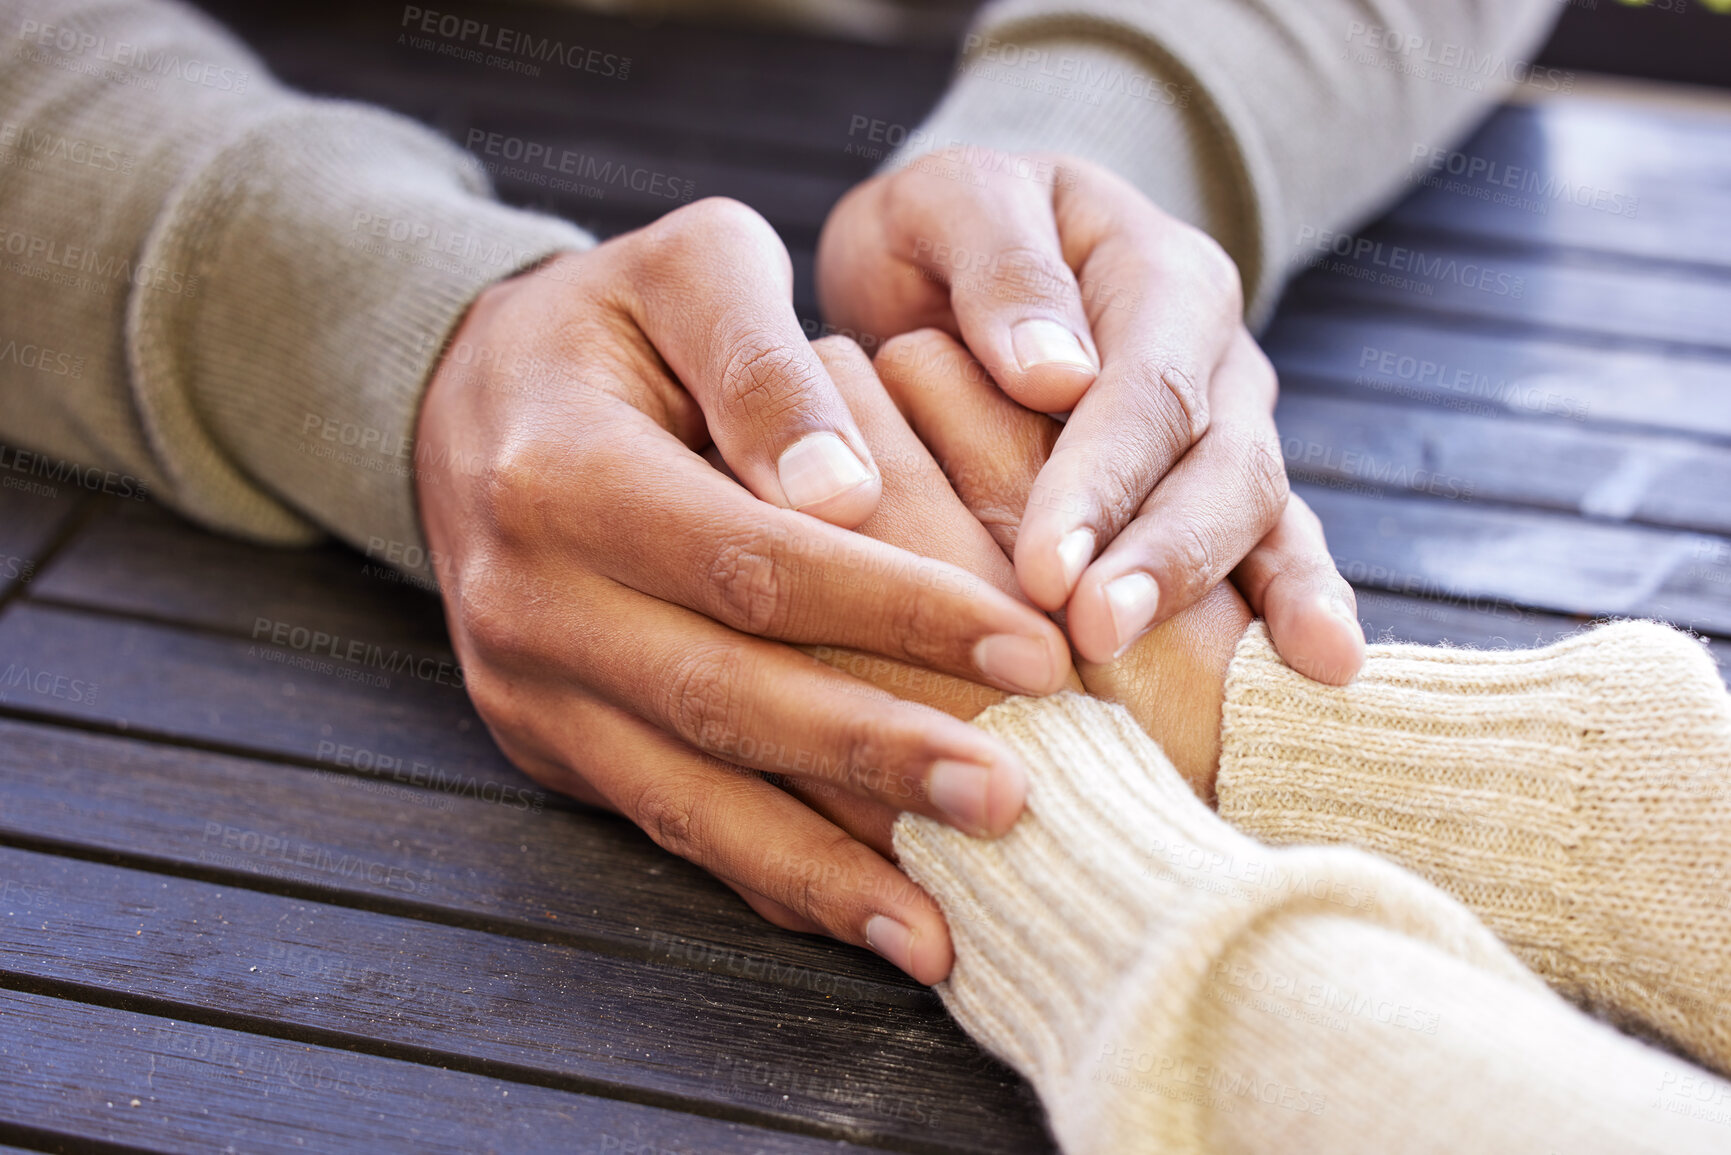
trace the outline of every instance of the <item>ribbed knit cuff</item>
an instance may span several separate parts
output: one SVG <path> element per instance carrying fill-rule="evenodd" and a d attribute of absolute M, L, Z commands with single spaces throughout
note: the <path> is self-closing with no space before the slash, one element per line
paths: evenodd
<path fill-rule="evenodd" d="M 385 543 L 386 556 L 414 558 L 421 538 L 415 510 L 415 473 L 429 462 L 413 439 L 420 397 L 450 333 L 480 290 L 559 251 L 591 247 L 591 237 L 563 221 L 510 209 L 489 200 L 486 177 L 465 153 L 404 118 L 359 106 L 296 98 L 243 133 L 178 190 L 146 245 L 144 263 L 186 273 L 185 292 L 136 292 L 129 323 L 142 420 L 173 476 L 172 500 L 184 512 L 219 530 L 283 544 L 307 540 L 322 526 L 364 550 Z"/>
<path fill-rule="evenodd" d="M 1445 946 L 1450 951 L 1519 978 L 1520 968 L 1466 912 L 1413 878 L 1346 848 L 1271 850 L 1232 830 L 1206 808 L 1122 706 L 1065 693 L 1045 699 L 1011 699 L 981 714 L 975 723 L 1015 747 L 1031 770 L 1028 810 L 1006 837 L 980 841 L 918 816 L 904 815 L 895 827 L 895 845 L 902 867 L 949 912 L 957 960 L 950 979 L 938 988 L 948 1007 L 975 1038 L 1034 1082 L 1065 1152 L 1143 1149 L 1200 1150 L 1207 1100 L 1183 1084 L 1201 1068 L 1247 1059 L 1220 1055 L 1192 1027 L 1213 1008 L 1207 992 L 1216 968 L 1250 928 L 1310 915 L 1362 917 Z"/>
<path fill-rule="evenodd" d="M 1397 861 L 1460 899 L 1560 993 L 1683 1046 L 1721 1070 L 1731 1069 L 1731 769 L 1731 704 L 1705 647 L 1675 630 L 1650 622 L 1621 622 L 1540 649 L 1496 652 L 1401 645 L 1371 645 L 1360 678 L 1344 689 L 1314 683 L 1284 666 L 1260 622 L 1245 633 L 1228 674 L 1218 789 L 1221 817 L 1269 844 L 1347 843 Z"/>
<path fill-rule="evenodd" d="M 1212 235 L 1237 262 L 1244 285 L 1248 316 L 1258 321 L 1272 308 L 1281 270 L 1266 260 L 1265 222 L 1250 177 L 1222 120 L 1187 69 L 1147 38 L 1107 24 L 1087 25 L 1072 21 L 1054 28 L 982 29 L 966 38 L 954 83 L 929 118 L 884 165 L 886 171 L 921 162 L 940 171 L 968 162 L 971 150 L 1060 153 L 1094 161 L 1130 181 L 1162 209 Z"/>

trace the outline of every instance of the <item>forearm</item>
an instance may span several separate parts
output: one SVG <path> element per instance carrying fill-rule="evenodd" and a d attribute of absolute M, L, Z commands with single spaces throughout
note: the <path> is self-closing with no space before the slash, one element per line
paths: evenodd
<path fill-rule="evenodd" d="M 1302 1152 L 1379 1155 L 1384 1152 L 1708 1152 L 1723 1147 L 1723 1127 L 1711 1120 L 1731 1118 L 1731 1086 L 1673 1057 L 1622 1036 L 1545 994 L 1412 936 L 1350 917 L 1313 913 L 1251 933 L 1215 967 L 1195 1032 L 1222 1056 L 1205 1084 L 1218 1101 L 1205 1146 L 1209 1152 Z"/>
<path fill-rule="evenodd" d="M 1731 1070 L 1731 942 L 1724 915 L 1731 889 L 1731 702 L 1704 647 L 1684 635 L 1653 623 L 1619 623 L 1538 650 L 1490 652 L 1400 645 L 1372 645 L 1360 678 L 1348 688 L 1324 687 L 1299 677 L 1282 664 L 1259 625 L 1244 635 L 1227 686 L 1218 787 L 1221 817 L 1255 837 L 1278 845 L 1346 842 L 1402 864 L 1463 901 L 1557 991 L 1644 1033 L 1659 1035 L 1721 1071 Z"/>
<path fill-rule="evenodd" d="M 910 816 L 899 821 L 895 842 L 905 869 L 944 906 L 968 913 L 952 921 L 957 966 L 939 993 L 974 1037 L 1034 1081 L 1066 1153 L 1147 1148 L 1181 1152 L 1456 1150 L 1525 1151 L 1540 1137 L 1580 1151 L 1711 1150 L 1716 1127 L 1649 1109 L 1664 1087 L 1722 1091 L 1718 1081 L 1582 1018 L 1555 999 L 1459 904 L 1390 864 L 1345 848 L 1268 848 L 1237 834 L 1206 809 L 1127 714 L 1095 700 L 1064 696 L 1013 700 L 983 715 L 980 723 L 1021 753 L 1032 773 L 1027 813 L 1007 836 L 978 841 Z"/>
<path fill-rule="evenodd" d="M 132 472 L 163 500 L 213 528 L 279 543 L 305 542 L 327 528 L 362 546 L 377 537 L 402 545 L 418 541 L 411 480 L 420 463 L 412 434 L 418 399 L 448 333 L 478 290 L 559 248 L 587 246 L 588 237 L 568 225 L 504 209 L 488 199 L 485 179 L 473 162 L 429 132 L 384 112 L 297 96 L 278 86 L 244 48 L 198 13 L 165 0 L 88 4 L 64 0 L 28 0 L 7 6 L 4 33 L 12 59 L 0 80 L 0 117 L 41 155 L 24 156 L 0 192 L 0 208 L 17 252 L 0 273 L 0 306 L 24 339 L 77 357 L 75 375 L 5 364 L 0 436 L 70 462 Z"/>

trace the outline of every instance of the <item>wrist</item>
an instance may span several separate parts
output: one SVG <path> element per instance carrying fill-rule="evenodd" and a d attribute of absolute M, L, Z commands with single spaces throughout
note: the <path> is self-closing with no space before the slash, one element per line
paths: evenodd
<path fill-rule="evenodd" d="M 1220 737 L 1227 674 L 1241 638 L 1254 619 L 1248 607 L 1229 583 L 1221 583 L 1195 604 L 1144 635 L 1120 657 L 1110 663 L 1078 665 L 1084 684 L 1093 695 L 1123 704 L 1146 733 L 1158 742 L 1170 761 L 1202 800 L 1213 806 L 1220 754 Z"/>

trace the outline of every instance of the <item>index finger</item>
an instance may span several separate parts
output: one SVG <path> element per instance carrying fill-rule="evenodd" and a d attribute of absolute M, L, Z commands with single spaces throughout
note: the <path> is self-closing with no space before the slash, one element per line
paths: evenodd
<path fill-rule="evenodd" d="M 556 548 L 582 558 L 588 568 L 637 591 L 689 609 L 746 634 L 789 642 L 864 650 L 1021 694 L 1045 694 L 1061 689 L 1070 673 L 1069 645 L 1057 627 L 1040 612 L 956 564 L 927 557 L 759 501 L 628 404 L 603 393 L 572 396 L 570 429 L 583 431 L 557 449 L 557 459 L 528 468 L 559 470 L 573 497 L 541 511 Z"/>
<path fill-rule="evenodd" d="M 1094 212 L 1077 205 L 1077 195 L 1060 189 L 1055 202 L 1066 242 L 1088 252 L 1080 275 L 1093 288 L 1086 303 L 1102 362 L 1100 374 L 1076 406 L 1035 485 L 1022 519 L 1014 557 L 1019 582 L 1032 601 L 1049 611 L 1064 607 L 1091 558 L 1129 524 L 1147 497 L 1210 425 L 1209 384 L 1241 325 L 1242 299 L 1234 264 L 1210 239 L 1146 203 L 1135 190 L 1102 180 L 1100 188 L 1089 190 Z"/>
<path fill-rule="evenodd" d="M 743 485 L 761 500 L 848 527 L 858 526 L 876 509 L 882 479 L 848 408 L 802 330 L 792 304 L 792 265 L 774 229 L 758 214 L 738 202 L 713 197 L 670 213 L 634 238 L 628 312 L 702 409 L 716 448 Z"/>

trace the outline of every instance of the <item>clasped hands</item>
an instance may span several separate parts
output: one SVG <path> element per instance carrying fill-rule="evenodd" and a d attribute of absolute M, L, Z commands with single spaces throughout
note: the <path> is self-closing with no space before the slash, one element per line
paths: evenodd
<path fill-rule="evenodd" d="M 1105 170 L 1063 157 L 1019 167 L 931 155 L 850 191 L 827 221 L 818 254 L 818 288 L 831 322 L 858 333 L 905 334 L 878 347 L 876 368 L 851 341 L 807 342 L 791 306 L 792 264 L 769 224 L 735 201 L 700 201 L 587 252 L 566 254 L 487 290 L 467 313 L 429 387 L 417 430 L 432 465 L 416 475 L 421 517 L 471 697 L 504 753 L 544 785 L 629 816 L 662 846 L 711 871 L 772 923 L 869 946 L 925 983 L 947 975 L 953 956 L 942 915 L 893 865 L 890 826 L 907 809 L 986 837 L 1004 833 L 1022 809 L 1027 777 L 1013 751 L 965 722 L 1000 697 L 1081 687 L 1126 702 L 1206 798 L 1211 791 L 1224 665 L 1253 608 L 1295 669 L 1345 682 L 1362 659 L 1363 636 L 1314 518 L 1288 493 L 1272 417 L 1275 375 L 1242 324 L 1237 272 L 1218 247 Z"/>

